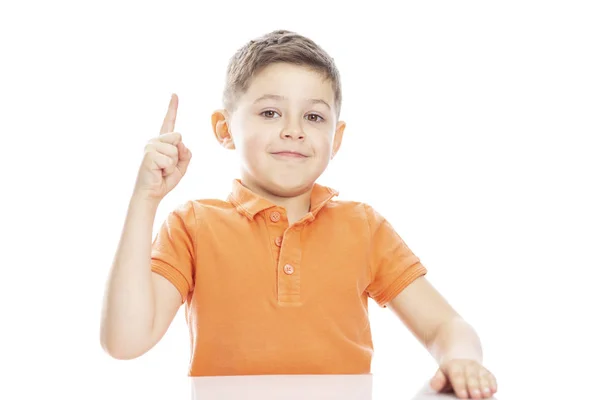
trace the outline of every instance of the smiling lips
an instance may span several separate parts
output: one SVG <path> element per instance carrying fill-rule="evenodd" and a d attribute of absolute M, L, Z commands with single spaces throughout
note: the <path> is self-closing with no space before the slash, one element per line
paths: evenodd
<path fill-rule="evenodd" d="M 298 159 L 306 158 L 307 156 L 301 153 L 293 151 L 279 151 L 281 152 L 276 152 L 272 153 L 273 155 L 288 158 L 300 158 Z"/>

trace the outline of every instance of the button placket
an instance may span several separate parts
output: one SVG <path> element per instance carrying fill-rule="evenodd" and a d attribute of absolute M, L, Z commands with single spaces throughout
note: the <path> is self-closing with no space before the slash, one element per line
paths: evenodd
<path fill-rule="evenodd" d="M 292 305 L 296 306 L 301 305 L 300 286 L 301 288 L 301 258 L 302 252 L 300 239 L 302 227 L 298 226 L 294 226 L 287 229 L 284 234 L 285 240 L 285 246 L 281 247 L 279 259 L 277 265 L 277 277 L 278 281 L 277 285 L 278 301 L 279 304 L 288 306 Z"/>
<path fill-rule="evenodd" d="M 269 248 L 272 253 L 272 255 L 274 262 L 274 266 L 276 270 L 280 268 L 283 240 L 287 227 L 285 227 L 287 219 L 284 211 L 280 211 L 276 208 L 268 210 L 263 214 L 268 234 Z M 278 270 L 277 274 L 279 274 Z"/>

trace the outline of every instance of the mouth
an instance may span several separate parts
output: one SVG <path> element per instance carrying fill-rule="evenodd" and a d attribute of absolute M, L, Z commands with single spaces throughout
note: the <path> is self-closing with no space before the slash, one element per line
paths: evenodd
<path fill-rule="evenodd" d="M 278 152 L 270 153 L 274 156 L 281 158 L 291 158 L 302 159 L 307 158 L 307 156 L 301 153 L 296 152 L 292 151 L 280 151 L 282 152 Z"/>

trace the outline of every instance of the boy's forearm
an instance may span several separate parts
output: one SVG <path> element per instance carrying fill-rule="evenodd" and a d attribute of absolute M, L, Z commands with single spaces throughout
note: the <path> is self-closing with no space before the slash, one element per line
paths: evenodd
<path fill-rule="evenodd" d="M 435 358 L 439 365 L 443 364 L 446 361 L 453 359 L 468 359 L 475 360 L 482 364 L 483 357 L 480 339 L 474 329 L 465 321 L 461 318 L 455 318 L 440 327 L 435 336 L 428 347 L 430 354 Z"/>
<path fill-rule="evenodd" d="M 123 229 L 108 280 L 105 293 L 102 316 L 101 331 L 101 342 L 105 349 L 110 353 L 119 357 L 125 357 L 124 353 L 132 351 L 137 347 L 142 347 L 151 335 L 154 313 L 154 304 L 151 266 L 150 268 L 153 224 L 155 219 L 158 203 L 133 195 L 130 201 Z"/>

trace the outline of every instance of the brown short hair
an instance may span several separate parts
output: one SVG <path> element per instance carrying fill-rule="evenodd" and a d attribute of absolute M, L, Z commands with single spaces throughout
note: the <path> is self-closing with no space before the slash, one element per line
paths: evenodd
<path fill-rule="evenodd" d="M 337 117 L 339 118 L 342 97 L 340 75 L 332 57 L 327 54 L 323 49 L 310 39 L 297 33 L 285 30 L 276 30 L 250 41 L 238 50 L 230 60 L 228 65 L 225 89 L 223 95 L 223 103 L 226 109 L 235 110 L 235 100 L 248 89 L 252 78 L 269 64 L 280 62 L 303 65 L 323 74 L 325 78 L 331 81 L 334 93 L 334 98 Z"/>

